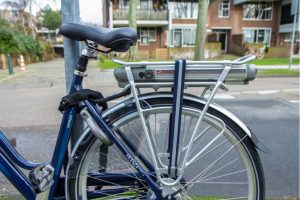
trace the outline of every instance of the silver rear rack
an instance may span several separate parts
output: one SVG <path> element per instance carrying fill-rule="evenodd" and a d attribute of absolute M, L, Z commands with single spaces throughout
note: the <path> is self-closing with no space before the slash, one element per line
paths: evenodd
<path fill-rule="evenodd" d="M 194 61 L 188 60 L 186 61 L 187 65 L 191 64 L 192 65 L 196 64 L 201 65 L 212 65 L 214 66 L 221 65 L 219 66 L 232 65 L 230 66 L 239 65 L 245 64 L 257 58 L 256 57 L 255 55 L 246 55 L 248 56 L 244 56 L 232 61 L 228 60 L 218 61 Z M 117 59 L 113 59 L 113 63 L 114 62 L 121 65 L 133 67 L 139 67 L 145 65 L 174 65 L 174 61 L 170 61 L 154 62 L 143 61 L 139 62 L 125 62 Z"/>
<path fill-rule="evenodd" d="M 255 58 L 255 56 L 246 56 L 240 58 L 233 61 L 186 61 L 186 70 L 185 87 L 206 87 L 214 84 L 218 79 L 225 67 L 226 66 L 230 66 L 231 69 L 225 79 L 225 82 L 231 84 L 245 84 L 252 80 L 256 78 L 256 69 L 255 65 L 251 64 L 245 64 Z M 123 66 L 114 70 L 114 74 L 117 81 L 118 81 L 119 87 L 123 88 L 129 83 L 128 81 L 127 74 L 125 68 L 130 66 L 134 81 L 136 83 L 136 87 L 151 87 L 156 89 L 162 87 L 172 87 L 174 80 L 174 70 L 175 62 L 148 62 L 144 61 L 140 62 L 125 62 L 118 60 L 113 61 L 119 64 L 122 64 Z"/>

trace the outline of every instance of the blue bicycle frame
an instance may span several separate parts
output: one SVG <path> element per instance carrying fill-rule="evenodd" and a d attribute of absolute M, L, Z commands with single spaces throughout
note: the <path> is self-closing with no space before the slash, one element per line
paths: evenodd
<path fill-rule="evenodd" d="M 26 199 L 35 199 L 37 194 L 29 179 L 18 167 L 29 170 L 31 170 L 43 163 L 34 163 L 26 160 L 15 150 L 1 131 L 0 132 L 0 170 L 16 188 Z M 56 195 L 60 181 L 64 181 L 64 177 L 60 176 L 63 165 L 63 163 L 67 149 L 75 117 L 77 110 L 74 106 L 64 112 L 56 144 L 50 164 L 55 169 L 54 174 L 54 182 L 50 190 L 48 199 L 58 199 L 55 195 Z M 83 103 L 99 126 L 109 137 L 137 170 L 138 176 L 142 178 L 156 195 L 160 199 L 164 199 L 161 195 L 161 191 L 153 178 L 148 174 L 152 171 L 146 172 L 138 162 L 134 159 L 134 155 L 129 151 L 128 145 L 126 146 L 116 137 L 115 133 L 111 130 L 106 122 L 101 117 L 101 113 L 94 103 L 87 100 L 83 102 Z M 74 76 L 69 94 L 80 90 L 83 78 L 82 76 L 74 75 Z M 116 178 L 116 175 L 107 175 L 106 179 L 112 178 Z M 152 166 L 148 163 L 143 163 L 149 168 L 153 170 Z M 120 178 L 127 179 L 123 175 L 117 175 L 123 177 L 117 177 Z M 93 194 L 89 195 L 93 197 Z M 65 199 L 63 197 L 59 199 Z"/>

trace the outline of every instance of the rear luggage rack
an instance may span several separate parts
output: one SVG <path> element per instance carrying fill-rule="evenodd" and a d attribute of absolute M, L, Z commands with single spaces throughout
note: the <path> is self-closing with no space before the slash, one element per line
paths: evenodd
<path fill-rule="evenodd" d="M 248 57 L 243 57 L 234 61 L 186 61 L 185 87 L 206 87 L 214 84 L 219 78 L 225 66 L 231 66 L 231 69 L 226 77 L 225 82 L 231 84 L 246 84 L 251 80 L 255 79 L 256 75 L 256 69 L 255 65 L 251 64 L 244 64 L 247 62 L 255 58 L 255 56 L 246 56 Z M 175 62 L 125 62 L 118 60 L 113 61 L 119 64 L 122 64 L 123 66 L 114 70 L 114 74 L 117 81 L 118 81 L 119 87 L 123 88 L 129 84 L 126 72 L 125 67 L 131 67 L 131 69 L 134 81 L 137 87 L 151 87 L 156 89 L 160 87 L 172 87 L 174 82 L 174 74 Z"/>

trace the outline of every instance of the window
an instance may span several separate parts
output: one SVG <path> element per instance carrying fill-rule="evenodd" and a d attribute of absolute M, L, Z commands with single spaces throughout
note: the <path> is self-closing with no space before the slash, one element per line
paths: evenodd
<path fill-rule="evenodd" d="M 219 8 L 218 13 L 219 18 L 228 18 L 230 14 L 230 0 L 221 0 L 223 1 L 219 4 Z"/>
<path fill-rule="evenodd" d="M 148 45 L 150 41 L 151 42 L 155 42 L 156 40 L 156 29 L 155 27 L 151 28 L 145 27 L 141 27 L 138 32 L 139 36 L 138 36 L 140 40 L 140 44 L 143 45 Z"/>
<path fill-rule="evenodd" d="M 148 10 L 148 9 L 152 9 L 152 1 L 146 0 L 140 0 L 139 3 L 140 1 L 139 8 L 139 9 Z"/>
<path fill-rule="evenodd" d="M 149 32 L 147 28 L 141 28 L 140 31 L 140 44 L 143 45 L 148 45 L 149 43 Z"/>
<path fill-rule="evenodd" d="M 293 19 L 294 19 L 293 15 L 291 15 L 291 4 L 285 4 L 287 5 L 283 5 L 281 8 L 281 19 L 280 24 L 286 24 L 293 23 Z"/>
<path fill-rule="evenodd" d="M 181 47 L 182 45 L 182 29 L 174 29 L 174 46 L 177 47 Z"/>
<path fill-rule="evenodd" d="M 292 34 L 293 33 L 283 33 L 283 36 L 284 42 L 291 42 Z M 299 32 L 296 32 L 295 35 L 295 41 L 298 42 L 300 41 L 300 36 Z"/>
<path fill-rule="evenodd" d="M 196 35 L 196 30 L 194 29 L 183 29 L 183 45 L 186 46 L 191 46 L 195 45 Z"/>
<path fill-rule="evenodd" d="M 244 38 L 244 42 L 251 43 L 260 43 L 269 44 L 270 38 L 270 29 L 245 29 L 243 30 Z"/>
<path fill-rule="evenodd" d="M 123 9 L 129 9 L 129 0 L 121 0 L 119 6 L 120 4 L 120 8 Z"/>
<path fill-rule="evenodd" d="M 189 46 L 193 46 L 195 45 L 196 35 L 196 29 L 194 28 L 187 28 L 183 29 L 179 28 L 178 29 L 174 29 L 173 32 L 174 36 L 172 37 L 174 38 L 173 45 L 176 47 Z"/>
<path fill-rule="evenodd" d="M 149 28 L 149 41 L 156 41 L 156 28 Z"/>
<path fill-rule="evenodd" d="M 12 10 L 12 17 L 18 17 L 19 15 L 18 11 L 16 10 Z"/>
<path fill-rule="evenodd" d="M 197 19 L 198 11 L 198 3 L 196 2 L 169 2 L 169 9 L 173 11 L 173 18 L 178 19 Z"/>
<path fill-rule="evenodd" d="M 247 4 L 243 4 L 243 15 L 244 19 L 264 20 L 271 20 L 272 18 L 272 3 L 251 3 Z"/>

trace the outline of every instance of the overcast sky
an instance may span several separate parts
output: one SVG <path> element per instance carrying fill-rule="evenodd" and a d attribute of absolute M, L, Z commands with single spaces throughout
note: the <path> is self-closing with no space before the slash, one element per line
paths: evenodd
<path fill-rule="evenodd" d="M 79 0 L 80 6 L 80 16 L 82 21 L 85 22 L 93 23 L 98 25 L 102 25 L 102 0 Z M 53 9 L 55 10 L 59 10 L 61 6 L 61 1 L 59 0 L 33 0 L 32 9 L 33 15 L 37 12 L 42 8 L 48 5 Z M 1 4 L 6 0 L 0 0 L 0 4 Z M 3 9 L 3 5 L 1 5 L 0 8 Z"/>

